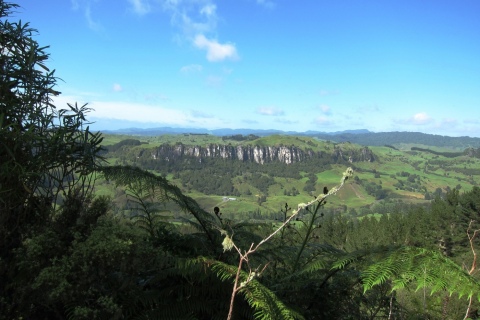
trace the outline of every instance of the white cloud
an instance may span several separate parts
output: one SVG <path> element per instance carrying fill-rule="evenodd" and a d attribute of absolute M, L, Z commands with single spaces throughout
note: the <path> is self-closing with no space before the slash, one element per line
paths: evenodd
<path fill-rule="evenodd" d="M 274 120 L 274 122 L 279 123 L 286 125 L 291 125 L 300 123 L 298 122 L 300 121 L 285 119 L 280 119 L 278 118 Z"/>
<path fill-rule="evenodd" d="M 441 124 L 444 125 L 457 125 L 458 122 L 457 119 L 451 118 L 443 118 Z"/>
<path fill-rule="evenodd" d="M 458 131 L 467 130 L 468 125 L 461 126 L 460 127 L 457 119 L 449 118 L 444 118 L 438 123 L 433 126 L 432 125 L 433 129 L 440 132 L 440 134 L 445 134 L 445 132 L 454 132 Z"/>
<path fill-rule="evenodd" d="M 434 120 L 427 114 L 428 113 L 422 112 L 414 115 L 410 120 L 413 124 L 421 125 L 430 123 Z"/>
<path fill-rule="evenodd" d="M 227 43 L 228 44 L 221 44 L 216 40 L 211 40 L 206 38 L 203 34 L 200 34 L 195 37 L 194 45 L 200 49 L 205 49 L 207 52 L 207 60 L 214 62 L 223 60 L 228 59 L 234 59 L 238 58 L 237 52 L 235 46 L 235 45 Z"/>
<path fill-rule="evenodd" d="M 187 74 L 190 73 L 200 72 L 204 69 L 203 68 L 201 65 L 195 64 L 190 64 L 192 65 L 187 65 L 182 67 L 180 70 L 180 72 Z"/>
<path fill-rule="evenodd" d="M 78 0 L 71 0 L 72 8 L 74 10 L 78 10 L 79 6 Z"/>
<path fill-rule="evenodd" d="M 382 111 L 379 106 L 378 107 L 375 103 L 370 105 L 363 105 L 353 108 L 353 112 L 343 115 L 344 118 L 347 118 L 353 120 L 363 119 L 364 117 L 368 117 L 368 119 L 378 118 L 383 112 Z"/>
<path fill-rule="evenodd" d="M 86 116 L 87 120 L 95 122 L 94 126 L 99 129 L 106 129 L 111 126 L 111 123 L 127 123 L 131 125 L 142 127 L 152 127 L 158 125 L 165 125 L 191 127 L 193 126 L 209 128 L 222 127 L 228 123 L 228 121 L 200 111 L 185 111 L 163 107 L 159 105 L 123 102 L 103 101 L 95 100 L 95 95 L 85 94 L 81 94 L 81 96 L 71 96 L 61 95 L 54 98 L 54 103 L 58 109 L 67 109 L 67 103 L 74 105 L 76 102 L 80 106 L 85 104 L 85 99 L 89 99 L 88 106 L 91 110 Z"/>
<path fill-rule="evenodd" d="M 223 81 L 223 77 L 211 75 L 207 77 L 206 80 L 207 85 L 214 87 L 218 87 L 222 85 Z"/>
<path fill-rule="evenodd" d="M 200 9 L 200 13 L 203 15 L 208 16 L 206 17 L 211 17 L 216 15 L 216 5 L 214 4 L 207 4 Z"/>
<path fill-rule="evenodd" d="M 259 122 L 255 120 L 249 119 L 243 119 L 242 122 L 250 125 L 254 124 L 258 124 Z"/>
<path fill-rule="evenodd" d="M 273 1 L 267 0 L 256 0 L 257 4 L 261 5 L 267 8 L 271 9 L 275 7 L 275 3 Z"/>
<path fill-rule="evenodd" d="M 321 117 L 317 117 L 313 122 L 316 124 L 321 125 L 330 125 L 332 124 L 331 120 L 327 117 L 323 116 L 319 116 Z"/>
<path fill-rule="evenodd" d="M 126 120 L 136 122 L 146 122 L 165 123 L 179 125 L 188 125 L 190 117 L 184 112 L 177 110 L 154 106 L 140 104 L 136 103 L 116 102 L 106 102 L 94 101 L 88 105 L 95 110 L 91 112 L 91 116 L 97 118 L 101 118 L 121 120 Z"/>
<path fill-rule="evenodd" d="M 80 106 L 85 104 L 86 102 L 90 106 L 89 100 L 90 101 L 99 97 L 99 95 L 95 93 L 91 92 L 75 92 L 73 95 L 61 94 L 52 98 L 53 102 L 57 109 L 64 109 L 68 108 L 66 104 L 70 104 L 74 105 L 76 103 Z"/>
<path fill-rule="evenodd" d="M 118 83 L 114 83 L 112 89 L 114 90 L 112 91 L 119 92 L 123 91 L 123 87 L 119 84 Z"/>
<path fill-rule="evenodd" d="M 171 100 L 169 98 L 169 97 L 163 94 L 153 93 L 148 93 L 143 96 L 145 100 L 146 101 L 150 103 L 155 103 L 167 101 Z"/>
<path fill-rule="evenodd" d="M 213 115 L 196 110 L 192 110 L 191 113 L 192 117 L 197 118 L 213 118 Z"/>
<path fill-rule="evenodd" d="M 86 116 L 89 120 L 93 118 L 100 119 L 106 119 L 123 120 L 146 123 L 153 122 L 178 124 L 187 125 L 191 118 L 187 113 L 177 110 L 167 108 L 156 105 L 150 105 L 137 103 L 106 101 L 100 101 L 99 98 L 101 98 L 98 94 L 87 92 L 79 92 L 74 95 L 60 95 L 53 98 L 54 105 L 59 109 L 63 109 L 67 108 L 67 103 L 74 104 L 76 103 L 80 106 L 88 102 L 88 107 L 93 110 Z"/>
<path fill-rule="evenodd" d="M 462 122 L 468 123 L 466 124 L 471 124 L 475 125 L 480 126 L 480 120 L 478 119 L 472 118 L 468 118 L 470 119 L 466 119 Z"/>
<path fill-rule="evenodd" d="M 93 18 L 93 16 L 91 8 L 91 4 L 95 4 L 95 1 L 87 0 L 72 0 L 71 2 L 72 6 L 72 10 L 77 11 L 77 10 L 82 11 L 85 19 L 89 28 L 93 30 L 93 31 L 100 32 L 104 30 L 104 27 L 98 21 Z"/>
<path fill-rule="evenodd" d="M 234 59 L 238 58 L 237 50 L 235 45 L 231 43 L 221 43 L 207 35 L 216 33 L 218 19 L 216 4 L 211 0 L 197 0 L 193 1 L 171 0 L 164 0 L 163 5 L 164 9 L 171 14 L 171 24 L 181 29 L 181 34 L 174 37 L 180 42 L 184 40 L 191 41 L 194 46 L 207 52 L 207 56 L 208 61 L 221 61 L 227 59 Z"/>
<path fill-rule="evenodd" d="M 85 17 L 87 21 L 87 23 L 90 29 L 91 29 L 98 32 L 99 31 L 103 30 L 103 28 L 100 23 L 99 23 L 92 18 L 91 10 L 89 5 L 87 5 L 87 7 L 85 9 Z"/>
<path fill-rule="evenodd" d="M 224 74 L 228 75 L 232 73 L 233 71 L 233 69 L 229 68 L 223 68 L 222 70 Z"/>
<path fill-rule="evenodd" d="M 203 33 L 214 32 L 216 28 L 218 19 L 216 12 L 216 5 L 211 0 L 197 1 L 178 1 L 168 0 L 163 2 L 164 9 L 171 14 L 171 24 L 182 29 L 183 36 L 189 39 L 193 38 L 195 34 Z"/>
<path fill-rule="evenodd" d="M 429 116 L 426 112 L 419 112 L 410 117 L 406 118 L 393 117 L 391 118 L 392 124 L 392 129 L 396 127 L 398 131 L 398 125 L 414 126 L 425 125 L 434 125 L 434 119 Z"/>
<path fill-rule="evenodd" d="M 257 113 L 263 115 L 271 116 L 275 116 L 284 115 L 284 111 L 281 109 L 274 107 L 260 107 L 257 109 Z"/>
<path fill-rule="evenodd" d="M 134 12 L 140 15 L 143 15 L 149 12 L 150 12 L 151 9 L 148 0 L 127 0 L 131 3 Z"/>
<path fill-rule="evenodd" d="M 319 108 L 320 109 L 322 113 L 326 114 L 330 114 L 331 112 L 331 108 L 327 105 L 320 105 Z"/>

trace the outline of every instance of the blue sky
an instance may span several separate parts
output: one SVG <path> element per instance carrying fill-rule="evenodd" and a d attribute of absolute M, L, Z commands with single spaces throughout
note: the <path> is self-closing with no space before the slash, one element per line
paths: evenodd
<path fill-rule="evenodd" d="M 88 103 L 94 110 L 89 117 L 97 130 L 136 127 L 142 128 L 166 126 L 215 129 L 228 128 L 274 129 L 300 131 L 314 130 L 329 132 L 352 129 L 367 129 L 375 132 L 390 131 L 411 131 L 453 136 L 480 136 L 480 0 L 445 1 L 441 0 L 362 1 L 214 0 L 18 0 L 21 7 L 12 19 L 27 21 L 40 32 L 36 37 L 41 45 L 49 45 L 50 66 L 62 80 L 57 83 L 62 94 L 55 102 L 61 108 L 68 102 Z"/>

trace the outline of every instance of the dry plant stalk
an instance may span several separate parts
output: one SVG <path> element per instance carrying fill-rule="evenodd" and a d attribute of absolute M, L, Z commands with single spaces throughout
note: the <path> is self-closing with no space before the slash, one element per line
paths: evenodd
<path fill-rule="evenodd" d="M 479 235 L 480 231 L 480 229 L 477 229 L 472 232 L 472 225 L 475 221 L 476 220 L 471 220 L 467 229 L 467 235 L 473 255 L 473 259 L 472 264 L 469 271 L 467 272 L 471 275 L 473 275 L 477 267 L 477 254 L 475 250 L 474 243 L 475 238 Z M 473 301 L 473 297 L 472 295 L 469 299 L 469 303 L 466 312 L 464 319 L 464 320 L 468 319 L 470 314 Z"/>
<path fill-rule="evenodd" d="M 256 244 L 252 243 L 249 249 L 243 252 L 234 242 L 225 230 L 221 232 L 226 236 L 222 243 L 224 251 L 228 251 L 234 248 L 237 252 L 239 256 L 239 261 L 231 297 L 229 311 L 227 318 L 227 320 L 231 320 L 233 312 L 233 308 L 236 294 L 245 286 L 256 277 L 260 275 L 265 270 L 268 265 L 267 263 L 259 272 L 260 266 L 253 271 L 249 264 L 249 255 L 255 253 L 259 247 L 271 239 L 284 228 L 288 225 L 290 221 L 296 217 L 300 212 L 313 204 L 323 202 L 328 197 L 337 193 L 342 188 L 344 184 L 353 174 L 353 169 L 349 167 L 343 174 L 339 185 L 335 186 L 327 194 L 321 194 L 311 201 L 307 203 L 301 203 L 297 205 L 297 209 L 292 211 L 292 215 L 285 220 L 276 230 Z M 249 274 L 246 281 L 239 283 L 240 274 L 242 269 L 243 263 L 247 264 L 249 268 Z"/>

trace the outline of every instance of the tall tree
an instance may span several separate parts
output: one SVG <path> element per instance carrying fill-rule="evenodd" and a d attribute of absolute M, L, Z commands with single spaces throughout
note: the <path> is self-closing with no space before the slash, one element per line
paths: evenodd
<path fill-rule="evenodd" d="M 30 28 L 28 23 L 12 22 L 7 17 L 19 6 L 0 0 L 0 296 L 8 298 L 12 277 L 16 276 L 15 269 L 11 264 L 14 251 L 28 235 L 52 221 L 54 210 L 69 197 L 73 197 L 85 199 L 89 193 L 94 171 L 100 159 L 98 155 L 102 138 L 99 133 L 90 133 L 85 115 L 89 110 L 87 106 L 68 105 L 68 109 L 58 109 L 54 106 L 52 98 L 60 94 L 55 88 L 57 79 L 53 71 L 47 67 L 47 61 L 49 56 L 46 52 L 47 47 L 42 47 L 32 38 L 36 33 L 35 29 Z"/>

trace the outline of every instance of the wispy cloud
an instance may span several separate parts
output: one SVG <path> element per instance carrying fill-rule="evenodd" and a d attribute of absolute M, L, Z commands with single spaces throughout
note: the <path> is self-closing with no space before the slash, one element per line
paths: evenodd
<path fill-rule="evenodd" d="M 409 120 L 409 121 L 411 124 L 420 125 L 430 124 L 433 120 L 428 114 L 424 112 L 420 112 L 412 116 Z"/>
<path fill-rule="evenodd" d="M 195 37 L 194 44 L 197 48 L 207 50 L 207 60 L 212 62 L 221 61 L 227 59 L 238 59 L 237 51 L 235 45 L 230 43 L 222 44 L 216 40 L 212 39 L 208 39 L 202 34 L 200 34 Z"/>
<path fill-rule="evenodd" d="M 446 132 L 454 132 L 459 130 L 459 128 L 462 132 L 463 130 L 467 130 L 467 125 L 460 126 L 458 121 L 457 119 L 449 118 L 444 118 L 437 123 L 432 126 L 435 131 Z"/>
<path fill-rule="evenodd" d="M 221 42 L 210 35 L 216 33 L 217 26 L 219 18 L 217 12 L 217 7 L 212 0 L 164 0 L 163 5 L 164 9 L 171 14 L 171 20 L 173 25 L 181 30 L 181 37 L 191 42 L 194 47 L 206 51 L 206 57 L 208 61 L 213 62 L 222 61 L 226 59 L 237 59 L 238 55 L 236 45 L 229 42 Z"/>
<path fill-rule="evenodd" d="M 88 27 L 93 30 L 98 32 L 103 30 L 103 28 L 101 24 L 93 19 L 91 12 L 91 10 L 90 5 L 87 5 L 84 12 L 86 20 L 87 20 Z"/>
<path fill-rule="evenodd" d="M 362 115 L 381 112 L 381 111 L 380 107 L 374 104 L 372 105 L 366 105 L 358 107 L 355 109 L 357 113 L 361 114 Z"/>
<path fill-rule="evenodd" d="M 204 15 L 208 17 L 215 17 L 216 13 L 216 5 L 214 4 L 205 4 L 200 10 L 200 14 Z"/>
<path fill-rule="evenodd" d="M 285 118 L 279 119 L 278 118 L 274 120 L 274 122 L 279 123 L 281 123 L 287 125 L 297 124 L 300 122 L 295 120 L 283 119 Z"/>
<path fill-rule="evenodd" d="M 87 23 L 87 26 L 92 30 L 98 32 L 104 31 L 104 27 L 101 24 L 101 23 L 94 19 L 92 12 L 91 5 L 93 1 L 87 0 L 71 0 L 72 8 L 73 10 L 78 11 L 76 10 L 83 12 L 84 17 Z"/>
<path fill-rule="evenodd" d="M 153 104 L 162 102 L 169 101 L 170 99 L 169 97 L 163 94 L 159 93 L 147 93 L 149 94 L 144 94 L 143 97 L 146 102 Z"/>
<path fill-rule="evenodd" d="M 112 90 L 116 92 L 120 92 L 123 91 L 123 87 L 119 84 L 118 83 L 114 83 L 112 87 Z"/>
<path fill-rule="evenodd" d="M 272 1 L 268 0 L 256 0 L 256 3 L 269 9 L 270 9 L 274 8 L 276 4 Z"/>
<path fill-rule="evenodd" d="M 391 118 L 392 124 L 392 128 L 398 128 L 399 125 L 410 126 L 422 126 L 429 127 L 432 129 L 438 128 L 440 123 L 436 123 L 435 119 L 430 116 L 425 112 L 419 112 L 407 118 Z"/>
<path fill-rule="evenodd" d="M 190 64 L 192 65 L 187 65 L 182 67 L 180 70 L 180 72 L 186 74 L 200 72 L 204 69 L 203 68 L 201 65 L 197 64 Z"/>
<path fill-rule="evenodd" d="M 150 12 L 151 8 L 150 3 L 149 4 L 148 0 L 128 0 L 128 1 L 132 6 L 133 11 L 137 14 L 140 15 L 144 15 Z"/>
<path fill-rule="evenodd" d="M 441 124 L 443 125 L 447 125 L 456 126 L 458 124 L 458 120 L 453 118 L 445 118 L 441 120 Z"/>
<path fill-rule="evenodd" d="M 207 85 L 214 87 L 218 87 L 222 85 L 223 81 L 223 77 L 211 75 L 207 77 L 206 80 Z"/>
<path fill-rule="evenodd" d="M 327 126 L 331 125 L 332 123 L 332 122 L 329 118 L 324 116 L 321 116 L 314 119 L 313 123 L 318 125 Z"/>
<path fill-rule="evenodd" d="M 256 111 L 257 113 L 261 115 L 272 116 L 277 116 L 284 115 L 284 111 L 281 109 L 274 107 L 259 107 Z"/>
<path fill-rule="evenodd" d="M 117 102 L 105 102 L 95 101 L 89 104 L 94 110 L 91 115 L 96 118 L 102 118 L 133 121 L 140 122 L 153 122 L 174 124 L 181 125 L 185 125 L 189 123 L 189 115 L 184 112 L 172 109 L 135 103 Z"/>
<path fill-rule="evenodd" d="M 187 41 L 200 50 L 205 50 L 207 60 L 211 62 L 216 62 L 228 59 L 233 60 L 238 58 L 236 45 L 230 42 L 222 42 L 215 38 L 219 18 L 217 12 L 217 7 L 214 0 L 127 0 L 130 10 L 139 15 L 144 15 L 152 11 L 157 6 L 161 6 L 170 16 L 172 25 L 181 31 L 175 38 L 181 42 Z M 71 0 L 72 9 L 82 11 L 89 28 L 95 31 L 102 31 L 105 29 L 100 22 L 94 18 L 94 13 L 93 6 L 99 0 Z M 259 2 L 268 6 L 270 1 L 263 0 Z"/>
<path fill-rule="evenodd" d="M 331 110 L 330 106 L 326 105 L 321 105 L 318 107 L 322 113 L 327 115 L 330 114 L 331 114 Z"/>
<path fill-rule="evenodd" d="M 98 121 L 109 120 L 127 121 L 139 123 L 144 123 L 191 127 L 192 125 L 196 125 L 204 127 L 216 127 L 221 126 L 224 122 L 220 119 L 200 111 L 183 111 L 156 105 L 150 105 L 138 103 L 117 102 L 109 101 L 94 101 L 88 104 L 93 110 L 88 118 Z"/>
<path fill-rule="evenodd" d="M 196 110 L 192 110 L 191 113 L 192 117 L 197 118 L 213 118 L 214 116 L 210 114 L 202 112 L 203 111 Z"/>
<path fill-rule="evenodd" d="M 181 29 L 184 37 L 192 39 L 196 34 L 203 33 L 201 34 L 213 32 L 216 30 L 218 18 L 216 11 L 216 5 L 210 0 L 201 0 L 197 1 L 189 0 L 163 0 L 163 9 L 171 14 L 171 23 L 176 27 Z"/>
<path fill-rule="evenodd" d="M 470 124 L 476 125 L 480 126 L 480 120 L 478 119 L 470 118 L 472 119 L 468 119 L 464 120 L 465 123 Z"/>
<path fill-rule="evenodd" d="M 78 10 L 79 6 L 80 6 L 78 0 L 71 0 L 72 8 L 74 10 Z"/>

